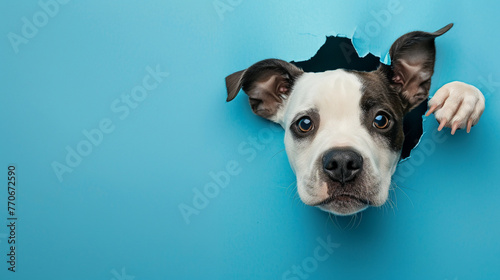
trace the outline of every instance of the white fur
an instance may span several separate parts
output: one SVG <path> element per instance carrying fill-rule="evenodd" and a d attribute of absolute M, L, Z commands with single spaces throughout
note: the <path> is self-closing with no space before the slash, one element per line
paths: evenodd
<path fill-rule="evenodd" d="M 316 170 L 315 162 L 328 150 L 335 147 L 347 147 L 358 151 L 364 160 L 364 169 L 368 175 L 367 180 L 362 183 L 367 184 L 377 194 L 369 198 L 373 205 L 383 205 L 387 199 L 389 186 L 399 157 L 397 153 L 393 151 L 381 140 L 372 136 L 361 122 L 362 111 L 360 105 L 362 84 L 356 75 L 342 70 L 337 70 L 318 73 L 304 73 L 296 82 L 290 97 L 276 115 L 275 121 L 280 123 L 285 129 L 285 145 L 290 164 L 297 177 L 297 188 L 299 195 L 303 202 L 310 205 L 318 203 L 328 198 L 326 182 L 321 181 L 319 175 L 322 170 Z M 314 138 L 312 142 L 304 142 L 296 141 L 290 131 L 290 125 L 297 113 L 311 109 L 317 109 L 321 119 Z M 319 207 L 324 210 L 335 213 L 334 209 Z"/>

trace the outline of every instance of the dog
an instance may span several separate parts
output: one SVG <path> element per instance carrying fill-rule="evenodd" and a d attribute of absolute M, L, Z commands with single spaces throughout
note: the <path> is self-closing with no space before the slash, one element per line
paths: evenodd
<path fill-rule="evenodd" d="M 305 72 L 291 63 L 277 59 L 267 59 L 256 63 L 244 70 L 226 76 L 227 102 L 233 100 L 241 89 L 248 95 L 251 109 L 257 115 L 281 125 L 285 131 L 285 149 L 291 166 L 296 176 L 298 193 L 302 201 L 306 204 L 337 215 L 352 215 L 371 206 L 382 206 L 387 200 L 392 176 L 400 159 L 404 138 L 403 119 L 411 110 L 428 99 L 435 60 L 435 39 L 448 31 L 454 24 L 450 24 L 433 33 L 418 31 L 408 33 L 395 40 L 389 51 L 391 65 L 380 64 L 376 70 L 368 72 L 340 69 L 315 73 Z M 429 102 L 428 116 L 433 113 L 440 124 L 438 130 L 449 126 L 453 135 L 459 127 L 470 132 L 472 126 L 477 124 L 485 108 L 484 95 L 474 86 L 460 82 L 451 82 L 440 88 Z"/>

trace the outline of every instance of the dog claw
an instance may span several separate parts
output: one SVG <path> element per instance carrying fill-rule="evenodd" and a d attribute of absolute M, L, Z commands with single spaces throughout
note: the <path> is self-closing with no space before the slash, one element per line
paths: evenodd
<path fill-rule="evenodd" d="M 438 131 L 441 131 L 444 127 L 446 125 L 447 121 L 448 120 L 444 119 L 440 122 L 439 128 L 438 126 Z"/>
<path fill-rule="evenodd" d="M 459 126 L 459 123 L 458 122 L 454 122 L 452 126 L 451 136 L 452 135 L 454 135 Z"/>
<path fill-rule="evenodd" d="M 428 116 L 436 110 L 438 106 L 436 105 L 432 105 L 425 115 L 425 116 L 429 117 Z"/>

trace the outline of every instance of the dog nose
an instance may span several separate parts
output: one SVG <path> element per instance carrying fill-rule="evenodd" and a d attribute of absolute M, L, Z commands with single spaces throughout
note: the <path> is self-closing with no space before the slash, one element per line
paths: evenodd
<path fill-rule="evenodd" d="M 325 173 L 333 180 L 339 182 L 343 184 L 352 180 L 355 179 L 356 175 L 362 170 L 363 164 L 363 160 L 362 156 L 358 153 L 352 150 L 346 149 L 331 149 L 324 154 L 323 159 L 323 168 Z"/>

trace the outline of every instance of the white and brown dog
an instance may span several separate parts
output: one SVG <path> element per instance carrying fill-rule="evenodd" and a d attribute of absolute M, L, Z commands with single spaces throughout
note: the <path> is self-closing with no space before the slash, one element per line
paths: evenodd
<path fill-rule="evenodd" d="M 403 126 L 403 117 L 419 104 L 427 100 L 435 61 L 435 48 L 434 39 L 452 28 L 451 24 L 433 33 L 417 31 L 406 34 L 395 41 L 390 49 L 391 65 L 381 64 L 377 70 L 369 72 L 342 70 L 308 73 L 289 63 L 278 59 L 269 59 L 258 62 L 247 69 L 228 76 L 226 80 L 228 94 L 227 101 L 233 100 L 241 89 L 248 95 L 253 113 L 279 124 L 285 129 L 285 146 L 289 161 L 297 177 L 297 188 L 300 198 L 304 203 L 338 215 L 350 215 L 363 210 L 370 206 L 381 206 L 386 202 L 393 173 L 399 160 L 404 139 Z M 452 82 L 440 88 L 429 102 L 430 109 L 427 114 L 434 112 L 442 130 L 443 126 L 452 127 L 452 135 L 459 128 L 466 128 L 468 132 L 478 121 L 485 107 L 484 97 L 476 87 L 459 82 Z"/>

